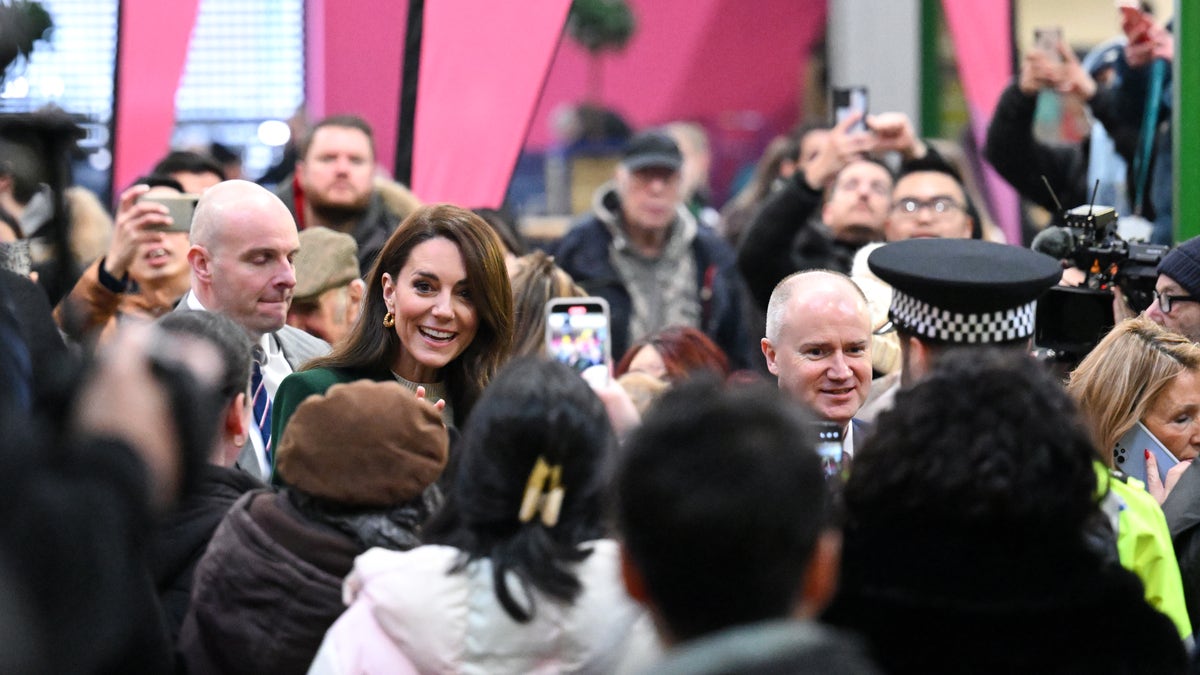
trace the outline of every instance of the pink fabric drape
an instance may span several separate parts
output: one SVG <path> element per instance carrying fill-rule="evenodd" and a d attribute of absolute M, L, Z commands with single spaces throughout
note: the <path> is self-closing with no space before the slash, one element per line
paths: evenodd
<path fill-rule="evenodd" d="M 570 0 L 543 0 L 515 3 L 472 0 L 439 0 L 426 3 L 413 149 L 412 190 L 425 201 L 448 201 L 471 207 L 498 207 L 503 201 L 508 182 L 536 106 L 570 6 Z"/>
<path fill-rule="evenodd" d="M 113 186 L 117 194 L 140 175 L 147 172 L 169 149 L 175 118 L 175 95 L 181 79 L 200 0 L 121 0 L 118 60 L 118 82 L 114 133 Z"/>
<path fill-rule="evenodd" d="M 979 147 L 983 147 L 987 127 L 1002 92 L 1012 78 L 1012 33 L 1010 0 L 942 0 L 948 29 L 954 43 L 960 79 L 964 90 L 972 131 Z M 1013 189 L 985 163 L 985 185 L 998 225 L 1011 243 L 1021 243 L 1017 195 Z"/>

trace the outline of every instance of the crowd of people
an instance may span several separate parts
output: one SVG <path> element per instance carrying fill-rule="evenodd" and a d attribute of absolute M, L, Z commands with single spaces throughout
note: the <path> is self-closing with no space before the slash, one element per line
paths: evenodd
<path fill-rule="evenodd" d="M 531 247 L 505 212 L 422 202 L 403 186 L 376 177 L 373 130 L 353 114 L 321 119 L 296 140 L 294 164 L 274 189 L 237 177 L 204 153 L 175 150 L 119 195 L 106 235 L 88 257 L 41 245 L 22 208 L 41 190 L 16 139 L 0 143 L 0 462 L 9 477 L 0 508 L 0 670 L 5 672 L 292 673 L 1195 673 L 1193 628 L 1200 610 L 1200 238 L 1183 242 L 1160 258 L 1149 307 L 1130 307 L 1120 287 L 1088 288 L 1113 307 L 1113 322 L 1065 372 L 1033 356 L 1039 301 L 1051 288 L 1097 277 L 1044 253 L 1001 241 L 972 182 L 943 143 L 919 137 L 905 114 L 882 113 L 802 128 L 769 144 L 751 184 L 719 211 L 706 201 L 703 127 L 681 123 L 640 131 L 625 142 L 612 178 L 561 241 Z M 1011 159 L 1026 154 L 1073 200 L 1107 155 L 1041 144 L 1032 137 L 1032 96 L 1045 87 L 1094 105 L 1119 154 L 1139 152 L 1115 111 L 1148 64 L 1171 48 L 1168 32 L 1127 21 L 1128 45 L 1085 67 L 1066 49 L 1027 57 L 993 120 L 986 155 L 1019 190 L 1033 192 L 1034 178 Z M 608 324 L 588 334 L 610 377 L 583 377 L 548 349 L 547 302 L 603 298 Z M 1164 237 L 1154 187 L 1169 179 L 1131 155 L 1130 204 Z M 197 198 L 187 217 L 164 204 L 190 194 Z"/>

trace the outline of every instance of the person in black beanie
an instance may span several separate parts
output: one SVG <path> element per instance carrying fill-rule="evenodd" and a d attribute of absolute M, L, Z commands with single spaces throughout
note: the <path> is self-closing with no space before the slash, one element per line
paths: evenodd
<path fill-rule="evenodd" d="M 1165 256 L 1158 266 L 1158 279 L 1155 285 L 1154 301 L 1145 311 L 1145 316 L 1163 327 L 1184 335 L 1194 342 L 1200 342 L 1200 237 L 1195 237 L 1184 242 Z"/>

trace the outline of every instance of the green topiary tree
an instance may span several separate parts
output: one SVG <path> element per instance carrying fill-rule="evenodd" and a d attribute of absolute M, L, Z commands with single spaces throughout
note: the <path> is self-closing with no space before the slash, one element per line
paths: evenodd
<path fill-rule="evenodd" d="M 624 48 L 637 28 L 633 13 L 626 0 L 573 0 L 567 20 L 567 33 L 591 55 L 589 74 L 588 101 L 598 102 L 601 90 L 602 58 L 604 51 L 619 51 Z"/>

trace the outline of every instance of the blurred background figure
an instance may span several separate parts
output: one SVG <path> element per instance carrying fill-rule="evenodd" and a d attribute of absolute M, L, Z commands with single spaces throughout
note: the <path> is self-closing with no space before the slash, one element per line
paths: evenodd
<path fill-rule="evenodd" d="M 684 203 L 701 225 L 715 229 L 719 224 L 720 216 L 711 203 L 710 175 L 712 166 L 712 153 L 708 135 L 703 126 L 696 122 L 686 121 L 677 121 L 666 124 L 663 129 L 678 145 L 683 156 L 681 188 Z"/>
<path fill-rule="evenodd" d="M 214 185 L 229 178 L 225 173 L 221 164 L 211 156 L 188 150 L 176 150 L 169 153 L 154 166 L 150 173 L 172 178 L 179 183 L 185 193 L 198 195 Z"/>
<path fill-rule="evenodd" d="M 385 207 L 380 193 L 375 187 L 375 155 L 374 132 L 366 121 L 356 115 L 334 115 L 317 122 L 299 142 L 294 176 L 289 183 L 281 183 L 276 193 L 293 213 L 299 229 L 322 226 L 352 235 L 357 243 L 360 266 L 368 269 L 401 219 Z"/>
<path fill-rule="evenodd" d="M 565 235 L 555 250 L 556 262 L 592 295 L 604 297 L 611 310 L 612 352 L 623 354 L 631 342 L 670 325 L 689 325 L 706 332 L 739 367 L 750 364 L 751 344 L 742 322 L 742 284 L 732 249 L 709 228 L 699 225 L 683 203 L 682 180 L 683 157 L 676 142 L 660 131 L 649 131 L 638 134 L 626 144 L 612 180 L 595 191 L 593 210 Z"/>
<path fill-rule="evenodd" d="M 803 125 L 792 133 L 775 137 L 765 148 L 748 183 L 722 208 L 720 229 L 722 236 L 735 248 L 740 242 L 741 236 L 756 212 L 770 194 L 785 187 L 787 181 L 815 155 L 828 129 L 822 125 Z"/>
<path fill-rule="evenodd" d="M 55 308 L 55 318 L 63 333 L 76 342 L 90 345 L 109 339 L 123 320 L 152 320 L 172 310 L 191 287 L 190 268 L 187 259 L 189 244 L 188 223 L 174 224 L 167 207 L 151 201 L 142 201 L 146 197 L 181 195 L 182 187 L 177 180 L 164 175 L 151 175 L 140 179 L 122 194 L 113 231 L 104 256 L 90 263 L 69 293 Z M 169 230 L 173 225 L 184 228 Z"/>
<path fill-rule="evenodd" d="M 567 273 L 555 265 L 553 257 L 542 251 L 535 251 L 510 261 L 509 270 L 514 298 L 513 356 L 545 355 L 546 325 L 545 305 L 549 300 L 557 298 L 586 297 L 587 293 L 575 283 Z"/>
<path fill-rule="evenodd" d="M 506 209 L 476 208 L 471 210 L 481 217 L 494 231 L 504 245 L 506 263 L 511 266 L 516 259 L 529 253 L 529 248 L 520 234 L 516 220 L 513 214 Z"/>
<path fill-rule="evenodd" d="M 243 172 L 243 164 L 241 156 L 236 149 L 215 141 L 209 144 L 208 154 L 219 165 L 225 178 L 231 180 L 247 178 Z"/>
<path fill-rule="evenodd" d="M 669 383 L 676 383 L 693 376 L 706 372 L 723 380 L 728 377 L 731 371 L 728 358 L 704 333 L 686 326 L 671 326 L 634 343 L 625 353 L 615 367 L 614 374 L 619 377 L 629 372 L 641 372 Z"/>

